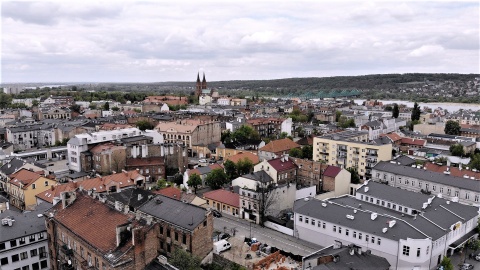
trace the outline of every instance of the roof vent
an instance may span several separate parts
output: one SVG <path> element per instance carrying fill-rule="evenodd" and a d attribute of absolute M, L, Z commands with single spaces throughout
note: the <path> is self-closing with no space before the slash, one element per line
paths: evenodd
<path fill-rule="evenodd" d="M 392 228 L 396 223 L 396 221 L 394 220 L 392 220 L 388 222 L 389 229 L 390 228 Z"/>
<path fill-rule="evenodd" d="M 451 203 L 450 202 L 448 199 L 446 202 L 447 205 Z"/>
<path fill-rule="evenodd" d="M 13 217 L 7 216 L 7 217 L 2 219 L 1 222 L 3 226 L 7 226 L 7 225 L 11 227 L 15 221 Z"/>
<path fill-rule="evenodd" d="M 160 198 L 156 198 L 155 200 L 156 204 L 161 204 L 163 202 Z"/>
<path fill-rule="evenodd" d="M 347 219 L 354 220 L 355 217 L 352 215 L 346 215 Z"/>
<path fill-rule="evenodd" d="M 423 203 L 422 209 L 426 209 L 429 204 L 427 203 L 429 202 L 424 202 L 426 203 Z"/>
<path fill-rule="evenodd" d="M 442 198 L 443 196 L 440 192 L 437 196 L 438 198 Z"/>
<path fill-rule="evenodd" d="M 368 192 L 369 188 L 370 187 L 365 187 L 364 190 L 364 192 Z"/>
<path fill-rule="evenodd" d="M 378 214 L 376 213 L 371 213 L 371 220 L 375 220 L 376 219 Z"/>
<path fill-rule="evenodd" d="M 320 204 L 324 207 L 326 207 L 328 205 L 325 203 Z"/>
<path fill-rule="evenodd" d="M 386 227 L 382 229 L 382 232 L 385 233 L 388 231 L 388 227 L 387 229 Z"/>

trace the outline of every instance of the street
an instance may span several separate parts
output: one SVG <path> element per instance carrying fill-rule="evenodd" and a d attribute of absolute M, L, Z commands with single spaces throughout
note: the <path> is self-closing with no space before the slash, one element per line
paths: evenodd
<path fill-rule="evenodd" d="M 454 265 L 454 269 L 459 269 L 460 265 L 462 265 L 464 261 L 464 259 L 466 264 L 467 263 L 472 265 L 475 267 L 472 269 L 480 269 L 480 261 L 477 261 L 473 259 L 469 259 L 467 254 L 467 258 L 465 259 L 464 254 L 464 253 L 455 252 L 450 258 L 453 265 Z M 473 251 L 467 250 L 468 254 L 475 252 Z M 475 254 L 478 254 L 480 251 L 476 251 Z"/>
<path fill-rule="evenodd" d="M 221 232 L 226 232 L 233 236 L 232 229 L 236 229 L 235 237 L 243 239 L 245 237 L 250 237 L 250 230 L 251 232 L 251 237 L 256 238 L 259 242 L 264 243 L 294 254 L 305 256 L 310 254 L 324 247 L 305 241 L 296 238 L 268 228 L 263 228 L 259 225 L 251 223 L 245 220 L 230 216 L 224 215 L 220 218 L 214 218 L 214 229 Z"/>

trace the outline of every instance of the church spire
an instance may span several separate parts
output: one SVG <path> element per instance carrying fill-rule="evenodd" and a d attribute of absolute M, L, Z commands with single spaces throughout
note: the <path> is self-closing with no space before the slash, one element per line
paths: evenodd
<path fill-rule="evenodd" d="M 205 74 L 203 71 L 203 78 L 202 85 L 202 89 L 207 89 L 207 84 L 205 76 Z"/>
<path fill-rule="evenodd" d="M 197 83 L 200 83 L 199 71 L 197 74 Z"/>

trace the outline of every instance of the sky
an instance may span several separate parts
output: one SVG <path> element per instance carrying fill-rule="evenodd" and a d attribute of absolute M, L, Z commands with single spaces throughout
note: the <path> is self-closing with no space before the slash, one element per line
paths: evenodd
<path fill-rule="evenodd" d="M 273 79 L 299 77 L 321 77 L 397 73 L 479 73 L 479 1 L 437 1 L 267 1 L 207 1 L 102 1 L 77 0 L 59 1 L 7 1 L 1 1 L 1 83 L 44 82 L 139 82 L 196 81 L 197 72 L 206 74 L 207 81 Z"/>

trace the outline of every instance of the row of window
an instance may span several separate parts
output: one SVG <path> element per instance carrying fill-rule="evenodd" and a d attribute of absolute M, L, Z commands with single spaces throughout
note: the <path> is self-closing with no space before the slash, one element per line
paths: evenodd
<path fill-rule="evenodd" d="M 187 243 L 187 234 L 183 233 L 182 236 L 182 244 L 186 245 Z M 178 242 L 179 242 L 179 233 L 175 231 L 174 234 L 174 240 Z M 167 237 L 171 237 L 171 231 L 170 229 L 166 229 L 166 235 Z M 164 230 L 163 226 L 160 226 L 160 234 L 163 235 L 164 235 Z"/>
<path fill-rule="evenodd" d="M 26 239 L 28 238 L 26 237 L 23 237 L 9 241 L 10 245 L 10 248 L 16 247 L 18 245 L 22 245 L 27 244 Z M 44 236 L 43 231 L 42 233 L 34 234 L 28 236 L 29 241 L 28 242 L 29 243 L 35 242 L 36 240 L 40 240 L 44 239 Z M 6 243 L 8 242 L 1 242 L 0 245 L 0 250 L 5 250 L 6 248 Z"/>
<path fill-rule="evenodd" d="M 316 224 L 318 228 L 326 229 L 326 223 L 319 220 L 311 219 L 309 217 L 305 217 L 304 223 L 309 224 L 315 226 Z M 377 237 L 376 239 L 373 235 L 370 239 L 368 235 L 366 233 L 365 238 L 366 242 L 370 242 L 368 241 L 371 240 L 371 243 L 375 244 L 375 240 L 377 240 L 376 243 L 381 246 L 381 238 Z M 339 226 L 334 225 L 332 228 L 333 232 L 337 232 L 342 235 L 343 228 Z M 363 236 L 360 232 L 352 231 L 352 237 L 356 239 L 358 235 L 358 239 L 362 240 Z M 345 234 L 346 236 L 350 236 L 350 231 L 349 229 L 345 229 Z M 303 222 L 303 216 L 299 216 L 299 222 Z"/>
<path fill-rule="evenodd" d="M 402 212 L 408 213 L 409 208 L 398 205 L 398 209 L 397 210 L 397 205 L 383 200 L 372 198 L 374 197 L 365 196 L 365 200 L 364 197 L 364 195 L 360 195 L 360 199 L 364 201 L 372 203 L 377 203 L 375 204 L 380 205 L 400 212 L 404 211 Z"/>
<path fill-rule="evenodd" d="M 0 258 L 0 266 L 7 265 L 10 263 L 14 263 L 19 261 L 28 259 L 29 257 L 28 251 L 25 251 L 18 254 L 15 254 L 11 256 L 11 260 L 9 260 L 9 257 L 6 257 Z M 41 247 L 39 248 L 30 250 L 30 257 L 33 258 L 39 255 L 39 259 L 42 259 L 47 258 L 46 248 L 45 247 Z"/>
<path fill-rule="evenodd" d="M 403 255 L 406 256 L 410 256 L 410 246 L 403 245 L 402 252 Z M 417 248 L 416 256 L 419 257 L 420 257 L 421 253 L 421 248 Z M 430 247 L 428 246 L 427 245 L 426 251 L 426 255 L 430 254 L 429 253 L 429 251 Z"/>
<path fill-rule="evenodd" d="M 20 268 L 16 268 L 13 270 L 28 270 L 32 269 L 33 270 L 38 270 L 47 268 L 48 266 L 47 260 L 43 260 L 43 261 L 33 263 L 30 268 L 30 265 L 27 265 Z"/>

